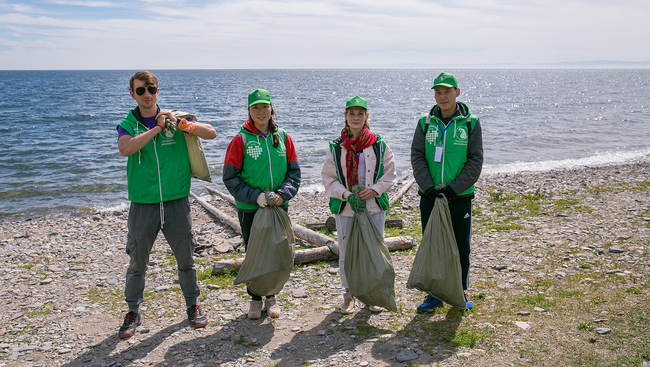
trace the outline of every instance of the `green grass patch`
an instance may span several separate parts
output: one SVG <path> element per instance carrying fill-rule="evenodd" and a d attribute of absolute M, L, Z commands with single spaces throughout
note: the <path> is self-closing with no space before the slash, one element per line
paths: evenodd
<path fill-rule="evenodd" d="M 236 272 L 229 270 L 224 270 L 221 274 L 212 275 L 212 270 L 210 269 L 210 275 L 205 278 L 207 284 L 211 284 L 221 286 L 219 287 L 226 288 L 233 287 L 233 283 L 236 276 Z"/>
<path fill-rule="evenodd" d="M 464 347 L 473 348 L 480 337 L 470 329 L 458 329 L 455 334 L 455 335 L 451 341 L 451 345 L 455 347 Z"/>
<path fill-rule="evenodd" d="M 528 296 L 520 298 L 516 301 L 519 303 L 526 304 L 531 306 L 538 307 L 546 309 L 552 308 L 556 304 L 555 300 L 548 299 L 545 295 L 541 294 L 536 295 Z"/>

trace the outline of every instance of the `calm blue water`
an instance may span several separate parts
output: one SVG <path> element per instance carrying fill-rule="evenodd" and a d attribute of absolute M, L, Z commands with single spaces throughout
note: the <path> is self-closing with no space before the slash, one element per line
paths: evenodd
<path fill-rule="evenodd" d="M 115 127 L 135 104 L 128 92 L 128 80 L 134 71 L 0 71 L 0 114 L 4 117 L 0 127 L 0 218 L 40 215 L 57 211 L 127 203 L 125 159 L 117 151 Z M 468 103 L 472 111 L 482 119 L 486 173 L 614 163 L 650 154 L 650 70 L 448 70 L 458 77 L 461 90 L 460 100 Z M 280 125 L 288 130 L 295 142 L 303 174 L 303 189 L 308 190 L 320 184 L 320 171 L 328 141 L 338 136 L 343 124 L 343 105 L 348 97 L 358 94 L 368 99 L 372 129 L 386 138 L 396 155 L 398 172 L 409 170 L 410 143 L 417 118 L 435 103 L 430 89 L 437 70 L 155 70 L 160 83 L 159 105 L 163 108 L 175 108 L 194 113 L 200 121 L 212 124 L 218 132 L 217 139 L 203 142 L 214 181 L 222 190 L 221 175 L 226 147 L 245 119 L 247 94 L 253 89 L 264 88 L 270 91 Z M 194 181 L 194 191 L 204 192 L 200 181 Z"/>

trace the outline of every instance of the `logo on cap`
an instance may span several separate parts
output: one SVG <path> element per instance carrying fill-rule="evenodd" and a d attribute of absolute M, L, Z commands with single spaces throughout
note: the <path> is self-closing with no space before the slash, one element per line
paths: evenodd
<path fill-rule="evenodd" d="M 355 103 L 359 104 L 357 103 L 359 103 L 359 99 L 355 99 Z"/>
<path fill-rule="evenodd" d="M 442 76 L 440 76 L 439 79 L 440 80 L 442 80 L 440 81 L 444 80 L 444 77 Z"/>
<path fill-rule="evenodd" d="M 258 92 L 257 91 L 256 95 L 259 99 L 261 96 L 262 95 Z"/>

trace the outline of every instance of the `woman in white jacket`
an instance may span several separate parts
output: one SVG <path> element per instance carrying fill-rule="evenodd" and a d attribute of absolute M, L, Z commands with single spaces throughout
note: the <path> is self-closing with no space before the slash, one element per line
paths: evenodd
<path fill-rule="evenodd" d="M 330 209 L 335 216 L 339 250 L 339 269 L 342 285 L 345 290 L 341 311 L 344 315 L 355 312 L 344 269 L 346 247 L 354 213 L 368 209 L 372 219 L 378 230 L 383 234 L 386 212 L 389 206 L 387 192 L 396 179 L 395 165 L 392 152 L 384 140 L 369 130 L 367 103 L 362 97 L 356 96 L 347 100 L 345 112 L 345 126 L 341 132 L 341 137 L 329 143 L 329 148 L 321 175 L 326 192 L 330 198 Z M 363 186 L 358 199 L 352 194 L 352 188 L 357 185 Z M 370 312 L 381 312 L 383 308 L 369 305 Z"/>

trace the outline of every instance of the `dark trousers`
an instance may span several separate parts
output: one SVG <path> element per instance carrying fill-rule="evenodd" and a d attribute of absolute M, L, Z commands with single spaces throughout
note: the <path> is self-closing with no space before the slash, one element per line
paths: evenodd
<path fill-rule="evenodd" d="M 126 273 L 125 298 L 130 311 L 137 312 L 143 300 L 143 294 L 145 286 L 145 276 L 149 263 L 149 257 L 155 240 L 161 228 L 161 204 L 151 204 L 131 203 L 128 218 L 128 236 L 126 248 L 126 252 L 130 257 L 130 262 Z M 169 244 L 177 263 L 179 283 L 188 307 L 196 304 L 200 292 L 194 262 L 193 255 L 196 244 L 192 231 L 189 199 L 185 197 L 163 203 L 163 226 L 162 233 Z"/>
<path fill-rule="evenodd" d="M 449 209 L 453 228 L 459 252 L 462 272 L 462 283 L 464 291 L 468 289 L 469 279 L 470 255 L 471 228 L 472 220 L 472 200 L 464 200 L 459 202 L 453 201 L 449 202 Z M 422 197 L 420 201 L 422 232 L 424 232 L 432 211 L 434 207 L 434 203 L 426 198 Z"/>
<path fill-rule="evenodd" d="M 257 210 L 250 212 L 245 212 L 241 210 L 238 210 L 238 217 L 241 229 L 242 229 L 242 236 L 244 243 L 245 249 L 246 251 L 250 237 L 254 217 L 257 212 Z M 253 300 L 258 301 L 262 300 L 262 296 L 253 293 L 247 288 L 247 293 L 251 296 Z M 285 206 L 280 206 L 280 208 L 288 212 L 288 205 L 283 205 Z M 267 298 L 275 296 L 273 295 L 266 295 Z"/>

